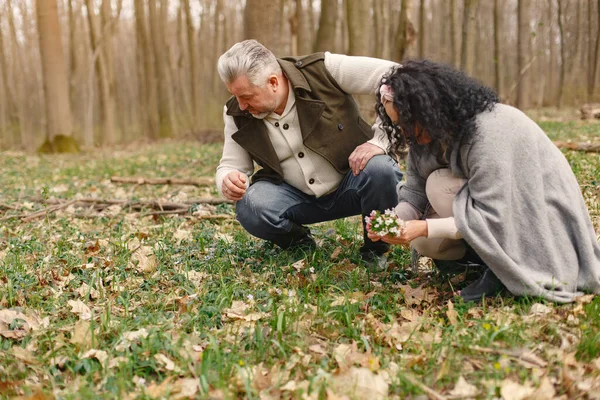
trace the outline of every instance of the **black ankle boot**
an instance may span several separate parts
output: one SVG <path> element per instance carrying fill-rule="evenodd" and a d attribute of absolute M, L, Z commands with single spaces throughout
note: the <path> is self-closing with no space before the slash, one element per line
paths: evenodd
<path fill-rule="evenodd" d="M 272 241 L 283 249 L 308 251 L 315 249 L 317 246 L 308 228 L 301 225 L 297 225 L 295 224 L 287 235 L 282 235 L 275 240 Z"/>
<path fill-rule="evenodd" d="M 498 278 L 488 266 L 483 272 L 480 278 L 464 288 L 459 292 L 464 302 L 474 301 L 476 302 L 480 300 L 484 297 L 491 297 L 501 292 L 505 287 L 503 283 Z"/>

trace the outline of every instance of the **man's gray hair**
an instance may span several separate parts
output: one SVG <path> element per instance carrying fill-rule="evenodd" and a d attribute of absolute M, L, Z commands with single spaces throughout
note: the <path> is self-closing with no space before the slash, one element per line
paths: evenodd
<path fill-rule="evenodd" d="M 250 82 L 256 86 L 263 86 L 267 83 L 267 79 L 271 74 L 280 75 L 282 72 L 276 58 L 272 52 L 256 40 L 245 40 L 234 45 L 219 58 L 217 66 L 221 80 L 227 84 L 232 82 L 241 76 L 246 76 Z"/>

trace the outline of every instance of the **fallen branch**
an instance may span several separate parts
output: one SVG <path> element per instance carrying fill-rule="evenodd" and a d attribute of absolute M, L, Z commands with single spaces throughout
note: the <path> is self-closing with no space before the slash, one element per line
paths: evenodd
<path fill-rule="evenodd" d="M 0 209 L 4 208 L 5 209 L 15 210 L 19 210 L 20 208 L 13 206 L 1 203 L 0 204 Z"/>
<path fill-rule="evenodd" d="M 416 386 L 426 393 L 430 399 L 439 400 L 446 400 L 447 398 L 424 384 L 418 379 L 407 373 L 403 373 L 402 375 L 404 379 L 408 380 L 412 385 Z"/>
<path fill-rule="evenodd" d="M 541 368 L 545 368 L 547 366 L 547 362 L 537 356 L 533 352 L 528 350 L 508 349 L 497 349 L 487 348 L 476 346 L 470 346 L 469 349 L 483 353 L 495 354 L 499 355 L 503 355 L 524 361 L 528 363 L 532 364 Z"/>
<path fill-rule="evenodd" d="M 136 184 L 140 185 L 144 184 L 153 185 L 167 185 L 171 184 L 178 185 L 209 186 L 214 185 L 215 182 L 213 178 L 205 177 L 194 179 L 168 178 L 155 178 L 133 177 L 123 177 L 113 176 L 111 178 L 111 182 L 116 183 Z"/>
<path fill-rule="evenodd" d="M 596 143 L 597 144 L 591 143 L 579 143 L 559 141 L 554 141 L 554 144 L 559 148 L 563 148 L 576 151 L 589 152 L 600 152 L 600 144 Z"/>
<path fill-rule="evenodd" d="M 22 222 L 29 222 L 33 220 L 41 217 L 46 216 L 49 214 L 68 207 L 78 201 L 76 200 L 72 200 L 67 202 L 56 205 L 30 214 L 24 217 L 23 216 Z"/>
<path fill-rule="evenodd" d="M 28 222 L 66 208 L 72 205 L 89 205 L 93 207 L 95 211 L 99 212 L 113 205 L 117 205 L 124 209 L 138 212 L 147 209 L 153 209 L 158 211 L 143 214 L 143 216 L 150 215 L 182 214 L 188 213 L 192 206 L 199 204 L 208 204 L 212 205 L 221 204 L 230 204 L 234 202 L 225 199 L 208 197 L 187 200 L 181 203 L 155 201 L 137 201 L 110 199 L 87 198 L 75 199 L 67 201 L 63 201 L 56 199 L 50 199 L 44 203 L 52 205 L 42 210 L 27 214 L 21 214 L 3 217 L 0 221 L 11 219 L 20 219 L 24 222 Z"/>

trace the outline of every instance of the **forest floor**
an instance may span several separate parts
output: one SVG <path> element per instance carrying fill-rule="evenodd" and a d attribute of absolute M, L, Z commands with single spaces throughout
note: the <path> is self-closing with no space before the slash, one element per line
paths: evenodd
<path fill-rule="evenodd" d="M 467 283 L 465 275 L 441 276 L 424 258 L 417 272 L 410 270 L 410 253 L 399 246 L 392 251 L 390 268 L 381 274 L 368 274 L 356 257 L 362 240 L 359 216 L 311 227 L 320 247 L 311 254 L 283 252 L 249 236 L 235 220 L 232 204 L 197 204 L 202 199 L 218 197 L 214 186 L 129 184 L 112 182 L 110 177 L 183 178 L 212 177 L 220 156 L 221 144 L 167 141 L 117 150 L 99 150 L 75 156 L 42 156 L 11 152 L 0 153 L 0 398 L 214 398 L 288 398 L 451 399 L 468 398 L 543 399 L 600 398 L 600 296 L 583 296 L 574 304 L 561 305 L 534 298 L 499 297 L 465 305 L 454 292 Z M 600 155 L 563 149 L 579 181 L 596 229 L 600 233 Z M 552 139 L 600 143 L 599 122 L 551 121 L 540 117 L 540 123 Z"/>

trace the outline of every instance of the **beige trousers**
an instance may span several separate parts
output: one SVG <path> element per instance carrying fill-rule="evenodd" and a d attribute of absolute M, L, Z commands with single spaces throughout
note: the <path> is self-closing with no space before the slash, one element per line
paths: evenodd
<path fill-rule="evenodd" d="M 466 183 L 466 179 L 461 179 L 454 177 L 449 169 L 439 169 L 430 174 L 426 183 L 426 195 L 431 205 L 430 211 L 426 217 L 428 219 L 453 217 L 453 201 L 456 194 L 461 187 Z M 411 244 L 421 255 L 440 260 L 457 260 L 464 256 L 466 251 L 465 242 L 461 239 L 439 238 L 429 238 L 421 237 L 412 241 Z M 447 222 L 454 224 L 453 219 Z"/>

